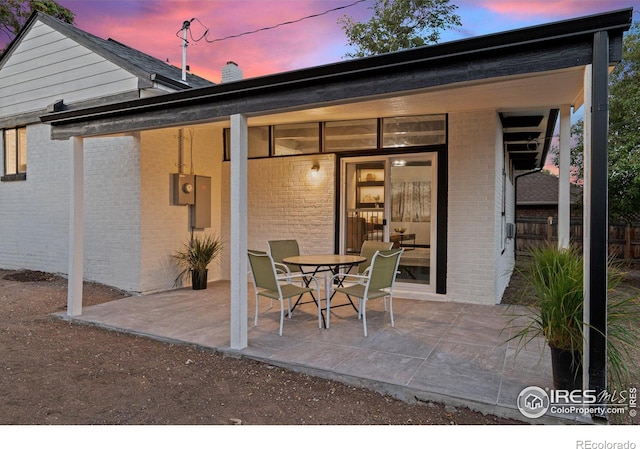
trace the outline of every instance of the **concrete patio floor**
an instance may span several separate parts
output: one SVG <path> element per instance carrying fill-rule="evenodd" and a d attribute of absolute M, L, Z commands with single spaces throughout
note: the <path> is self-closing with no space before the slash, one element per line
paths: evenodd
<path fill-rule="evenodd" d="M 433 401 L 455 406 L 462 406 L 503 417 L 529 421 L 517 410 L 516 399 L 522 389 L 529 386 L 553 387 L 549 351 L 540 340 L 517 353 L 515 342 L 506 342 L 508 332 L 502 332 L 517 311 L 507 306 L 488 306 L 437 301 L 422 301 L 399 298 L 393 300 L 395 323 L 394 329 L 380 299 L 367 305 L 368 338 L 363 336 L 362 324 L 352 306 L 332 308 L 330 329 L 319 329 L 315 304 L 305 304 L 296 308 L 291 319 L 285 318 L 283 336 L 279 336 L 279 303 L 270 308 L 269 299 L 261 298 L 258 327 L 253 326 L 254 296 L 250 285 L 248 299 L 248 347 L 240 352 L 229 348 L 230 284 L 223 281 L 209 284 L 206 290 L 183 289 L 144 296 L 131 297 L 84 308 L 82 316 L 72 317 L 57 313 L 60 318 L 180 344 L 192 344 L 230 355 L 250 358 L 304 373 L 371 389 L 411 403 Z M 544 415 L 531 423 L 558 423 L 557 417 Z M 335 298 L 331 305 L 340 304 L 342 298 Z"/>

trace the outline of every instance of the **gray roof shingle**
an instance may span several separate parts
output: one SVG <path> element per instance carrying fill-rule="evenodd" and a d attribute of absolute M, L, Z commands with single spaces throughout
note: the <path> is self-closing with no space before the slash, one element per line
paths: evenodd
<path fill-rule="evenodd" d="M 517 205 L 549 205 L 558 204 L 559 178 L 552 174 L 540 171 L 528 175 L 519 177 L 517 188 Z M 571 204 L 574 204 L 579 198 L 582 190 L 580 186 L 572 183 L 570 187 Z"/>
<path fill-rule="evenodd" d="M 106 40 L 82 30 L 74 26 L 38 11 L 32 14 L 19 34 L 9 46 L 0 61 L 10 53 L 13 45 L 17 43 L 22 35 L 38 20 L 42 22 L 108 60 L 137 76 L 150 87 L 153 81 L 170 87 L 177 90 L 211 86 L 215 83 L 187 72 L 186 81 L 182 81 L 182 69 L 174 66 L 142 52 L 111 39 Z"/>

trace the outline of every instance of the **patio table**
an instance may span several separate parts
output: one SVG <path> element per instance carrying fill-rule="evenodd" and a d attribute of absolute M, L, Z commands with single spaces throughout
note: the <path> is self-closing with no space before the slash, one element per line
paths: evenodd
<path fill-rule="evenodd" d="M 347 272 L 354 266 L 366 261 L 366 257 L 358 255 L 326 254 L 313 254 L 309 255 L 290 256 L 283 259 L 283 263 L 295 265 L 299 267 L 302 274 L 313 276 L 324 272 L 325 284 L 325 299 L 328 303 L 332 300 L 329 296 L 330 287 L 328 284 L 332 275 L 338 274 L 341 268 L 347 268 Z M 357 308 L 349 298 L 350 305 L 357 311 Z M 301 299 L 300 297 L 294 305 L 292 311 L 297 306 Z M 305 285 L 309 282 L 305 278 Z M 343 304 L 335 307 L 343 306 L 348 304 Z M 322 316 L 324 323 L 324 313 Z M 331 275 L 327 276 L 328 272 Z"/>

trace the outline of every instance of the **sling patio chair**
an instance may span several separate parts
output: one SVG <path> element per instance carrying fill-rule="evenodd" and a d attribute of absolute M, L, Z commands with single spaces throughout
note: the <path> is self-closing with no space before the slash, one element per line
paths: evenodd
<path fill-rule="evenodd" d="M 294 256 L 300 256 L 298 241 L 296 240 L 290 239 L 288 240 L 268 240 L 269 252 L 275 262 L 278 275 L 282 275 L 301 274 L 298 266 L 283 263 L 283 258 Z"/>
<path fill-rule="evenodd" d="M 291 318 L 291 298 L 300 296 L 306 293 L 312 293 L 314 289 L 320 298 L 320 284 L 316 278 L 308 275 L 297 274 L 283 275 L 277 275 L 275 262 L 270 254 L 260 251 L 248 250 L 248 256 L 255 293 L 256 302 L 254 326 L 258 326 L 258 316 L 259 296 L 262 296 L 280 301 L 280 324 L 279 335 L 282 337 L 284 316 L 284 301 L 287 300 L 288 304 L 288 317 Z M 302 287 L 288 281 L 297 280 L 305 275 L 308 282 L 315 281 L 315 289 L 310 287 Z M 322 328 L 323 321 L 321 311 L 320 302 L 318 302 L 318 318 L 319 328 Z M 283 280 L 287 281 L 286 283 L 279 282 Z"/>
<path fill-rule="evenodd" d="M 302 272 L 298 266 L 284 263 L 283 259 L 294 256 L 300 256 L 298 241 L 294 239 L 286 239 L 284 240 L 268 240 L 269 253 L 274 260 L 278 277 L 286 282 L 292 282 L 290 275 L 302 275 Z M 301 287 L 308 287 L 310 284 L 306 276 L 298 276 L 293 278 Z M 301 302 L 302 296 L 301 294 L 295 302 L 294 308 L 307 302 Z M 311 293 L 313 301 L 317 302 L 316 297 Z"/>
<path fill-rule="evenodd" d="M 352 279 L 355 283 L 345 287 L 337 287 L 332 289 L 336 292 L 344 293 L 351 301 L 352 296 L 358 298 L 358 316 L 363 322 L 364 336 L 367 337 L 366 310 L 366 304 L 370 299 L 383 298 L 386 311 L 386 297 L 389 296 L 389 309 L 392 328 L 394 327 L 393 308 L 392 303 L 393 293 L 393 289 L 398 271 L 399 262 L 404 249 L 403 248 L 380 251 L 378 251 L 373 255 L 369 269 L 363 274 L 344 274 L 342 273 L 332 276 L 330 285 L 332 286 L 337 277 L 345 277 L 347 280 Z M 330 318 L 330 300 L 327 303 L 327 328 L 329 328 Z"/>
<path fill-rule="evenodd" d="M 387 242 L 371 240 L 365 240 L 362 245 L 360 255 L 368 259 L 358 265 L 356 274 L 361 275 L 365 275 L 371 264 L 372 258 L 376 251 L 383 251 L 392 249 L 393 242 Z M 353 283 L 343 278 L 342 277 L 340 286 L 346 286 Z M 363 283 L 365 278 L 359 278 L 357 283 Z M 353 304 L 352 300 L 348 297 L 349 303 L 356 308 Z M 386 309 L 386 299 L 385 301 L 385 311 Z"/>
<path fill-rule="evenodd" d="M 376 251 L 384 251 L 391 250 L 394 242 L 388 242 L 369 240 L 365 240 L 362 245 L 360 255 L 367 258 L 368 260 L 358 265 L 358 269 L 357 274 L 361 275 L 365 274 L 365 271 L 370 267 L 373 256 Z"/>

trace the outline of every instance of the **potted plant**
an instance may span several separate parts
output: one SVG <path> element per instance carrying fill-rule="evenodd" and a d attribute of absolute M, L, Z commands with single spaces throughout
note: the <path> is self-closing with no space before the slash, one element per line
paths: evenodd
<path fill-rule="evenodd" d="M 207 289 L 207 283 L 208 265 L 215 260 L 222 250 L 222 243 L 218 237 L 210 234 L 192 236 L 190 241 L 185 243 L 181 249 L 172 255 L 182 270 L 176 278 L 174 284 L 179 285 L 185 277 L 190 276 L 193 290 Z"/>
<path fill-rule="evenodd" d="M 581 253 L 574 248 L 564 249 L 549 246 L 531 250 L 531 264 L 524 275 L 535 294 L 535 301 L 527 314 L 515 316 L 510 325 L 511 328 L 516 327 L 516 332 L 508 340 L 517 340 L 519 348 L 524 346 L 538 336 L 543 336 L 551 351 L 552 367 L 555 388 L 569 390 L 582 389 L 582 355 L 584 339 L 584 327 L 583 258 Z M 610 298 L 607 308 L 607 356 L 612 379 L 615 384 L 622 385 L 628 377 L 631 368 L 626 362 L 630 360 L 628 350 L 638 344 L 639 338 L 637 329 L 627 324 L 632 316 L 638 316 L 639 311 L 637 297 Z M 613 290 L 622 280 L 622 273 L 614 263 L 609 263 L 608 289 Z M 524 325 L 515 325 L 525 316 Z"/>

